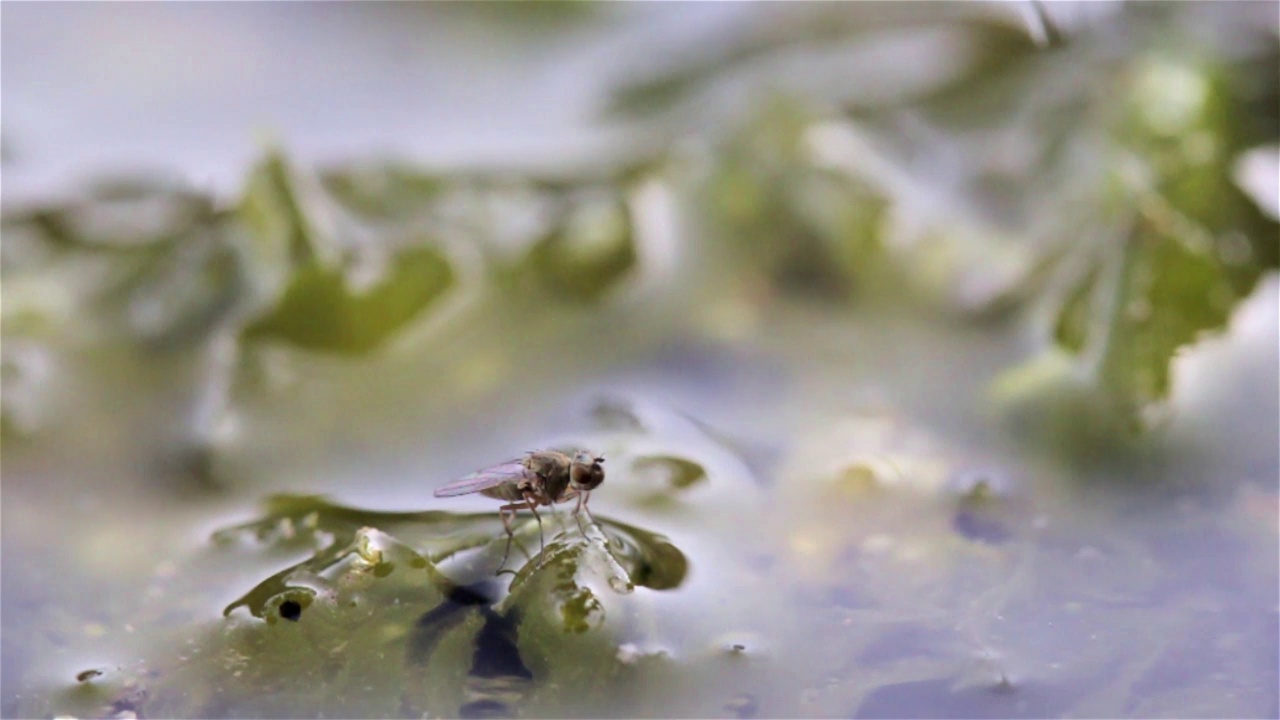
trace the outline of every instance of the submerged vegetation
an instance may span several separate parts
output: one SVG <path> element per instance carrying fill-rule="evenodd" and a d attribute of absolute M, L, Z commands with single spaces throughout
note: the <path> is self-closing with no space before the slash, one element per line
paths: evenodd
<path fill-rule="evenodd" d="M 1019 21 L 977 4 L 940 19 L 899 6 L 812 5 L 791 14 L 763 5 L 738 32 L 662 62 L 616 89 L 605 115 L 637 140 L 598 166 L 523 170 L 432 170 L 399 160 L 310 169 L 270 147 L 231 200 L 174 183 L 128 177 L 95 183 L 77 197 L 3 208 L 4 716 L 919 716 L 1275 714 L 1277 490 L 1275 307 L 1280 249 L 1276 208 L 1246 169 L 1280 145 L 1280 53 L 1274 5 L 1110 5 L 1105 16 L 1055 18 L 1050 4 Z M 493 576 L 506 539 L 495 507 L 429 505 L 430 488 L 493 460 L 553 444 L 603 453 L 609 474 L 581 528 L 565 511 L 547 513 L 544 553 L 531 518 L 516 524 L 515 576 Z M 1212 339 L 1244 348 L 1200 374 L 1237 375 L 1214 385 L 1228 407 L 1179 397 L 1178 371 Z M 1228 332 L 1251 304 L 1264 307 L 1263 343 L 1246 344 Z"/>

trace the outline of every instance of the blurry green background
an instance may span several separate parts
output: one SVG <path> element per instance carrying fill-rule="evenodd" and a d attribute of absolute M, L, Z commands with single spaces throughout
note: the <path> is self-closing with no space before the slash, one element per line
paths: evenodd
<path fill-rule="evenodd" d="M 5 717 L 600 716 L 772 717 L 1275 716 L 1280 712 L 1280 503 L 1280 282 L 1280 7 L 1273 3 L 33 4 L 3 5 L 2 528 L 0 711 Z M 544 512 L 545 554 L 531 518 L 518 523 L 513 575 L 494 576 L 505 542 L 494 501 L 432 498 L 432 489 L 478 468 L 542 447 L 586 447 L 608 458 L 589 523 Z"/>

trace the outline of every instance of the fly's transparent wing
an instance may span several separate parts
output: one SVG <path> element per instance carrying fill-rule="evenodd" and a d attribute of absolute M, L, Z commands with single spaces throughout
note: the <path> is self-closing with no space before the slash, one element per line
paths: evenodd
<path fill-rule="evenodd" d="M 523 460 L 511 460 L 470 474 L 435 490 L 434 497 L 448 497 L 476 493 L 499 485 L 505 482 L 515 482 L 527 477 L 529 471 L 524 464 Z"/>

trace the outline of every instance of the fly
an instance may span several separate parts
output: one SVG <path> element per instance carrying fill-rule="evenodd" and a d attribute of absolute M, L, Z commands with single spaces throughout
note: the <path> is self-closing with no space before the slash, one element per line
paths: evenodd
<path fill-rule="evenodd" d="M 537 508 L 577 498 L 578 502 L 572 513 L 576 516 L 588 506 L 590 492 L 604 482 L 603 458 L 582 451 L 572 456 L 553 450 L 541 450 L 528 453 L 524 458 L 508 461 L 470 474 L 436 490 L 435 497 L 450 497 L 476 493 L 507 502 L 498 509 L 508 540 L 499 572 L 507 561 L 514 536 L 512 523 L 519 510 L 529 509 L 539 524 L 540 546 L 545 553 L 545 540 Z"/>

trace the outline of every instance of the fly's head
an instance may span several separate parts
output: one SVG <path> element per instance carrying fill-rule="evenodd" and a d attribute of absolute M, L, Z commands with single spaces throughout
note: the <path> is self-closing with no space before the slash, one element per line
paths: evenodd
<path fill-rule="evenodd" d="M 573 486 L 580 491 L 590 492 L 603 483 L 604 479 L 603 457 L 594 456 L 586 452 L 578 452 L 575 456 L 570 469 L 570 480 Z"/>

